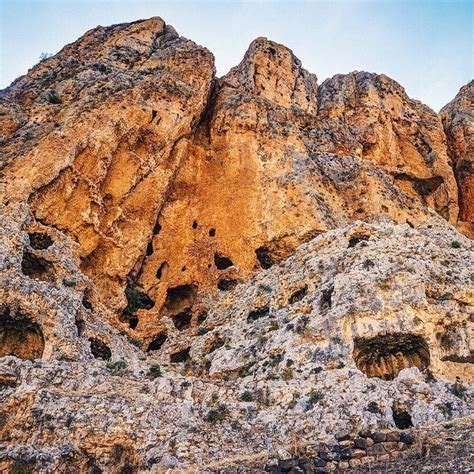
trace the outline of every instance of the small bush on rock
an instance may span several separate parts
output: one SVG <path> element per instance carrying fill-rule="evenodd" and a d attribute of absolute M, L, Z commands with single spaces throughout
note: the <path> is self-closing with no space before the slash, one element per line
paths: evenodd
<path fill-rule="evenodd" d="M 208 411 L 208 412 L 204 419 L 206 422 L 213 423 L 219 422 L 224 420 L 228 412 L 227 408 L 225 405 L 221 404 L 216 409 L 212 409 Z"/>
<path fill-rule="evenodd" d="M 116 360 L 118 361 L 107 363 L 107 367 L 110 371 L 114 373 L 118 373 L 127 368 L 128 364 L 125 360 Z"/>
<path fill-rule="evenodd" d="M 161 377 L 162 374 L 160 365 L 158 364 L 152 364 L 149 369 L 149 372 L 148 372 L 151 377 L 156 378 Z"/>

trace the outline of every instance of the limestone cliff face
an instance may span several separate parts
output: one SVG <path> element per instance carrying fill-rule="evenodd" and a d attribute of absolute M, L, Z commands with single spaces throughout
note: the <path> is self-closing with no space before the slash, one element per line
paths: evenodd
<path fill-rule="evenodd" d="M 319 116 L 336 121 L 335 129 L 342 126 L 355 140 L 357 147 L 348 150 L 374 162 L 378 167 L 392 176 L 398 186 L 409 194 L 413 194 L 452 223 L 456 223 L 458 214 L 456 185 L 447 155 L 446 142 L 440 118 L 431 110 L 420 102 L 410 99 L 400 85 L 385 75 L 370 74 L 365 72 L 357 72 L 346 75 L 338 75 L 325 81 L 319 89 Z"/>
<path fill-rule="evenodd" d="M 101 295 L 112 308 L 121 307 L 127 275 L 141 258 L 152 235 L 156 220 L 182 158 L 182 141 L 192 130 L 206 104 L 214 71 L 213 58 L 208 51 L 179 36 L 159 18 L 146 21 L 92 30 L 75 43 L 67 46 L 56 56 L 35 66 L 28 75 L 18 80 L 2 94 L 3 121 L 11 124 L 9 133 L 3 136 L 6 190 L 4 197 L 10 201 L 27 200 L 37 221 L 61 230 L 80 245 L 81 269 L 94 280 Z"/>
<path fill-rule="evenodd" d="M 29 460 L 24 468 L 65 473 L 70 465 L 80 472 L 121 472 L 225 466 L 247 460 L 251 468 L 288 445 L 288 433 L 308 444 L 316 431 L 330 443 L 338 430 L 399 428 L 409 422 L 416 427 L 470 414 L 472 391 L 464 385 L 473 381 L 471 322 L 474 306 L 470 270 L 474 262 L 472 242 L 457 232 L 451 223 L 470 236 L 472 189 L 470 177 L 472 83 L 442 113 L 445 134 L 440 118 L 424 105 L 410 99 L 396 82 L 382 75 L 359 73 L 336 76 L 320 85 L 288 48 L 261 37 L 252 42 L 241 63 L 222 78 L 216 78 L 212 53 L 175 33 L 160 17 L 133 23 L 95 28 L 0 93 L 0 140 L 2 169 L 0 247 L 0 433 L 6 447 L 0 451 L 0 470 L 9 469 L 16 460 Z M 319 404 L 321 393 L 331 391 L 331 399 Z M 365 393 L 375 395 L 369 407 Z M 458 193 L 462 207 L 458 224 Z"/>
<path fill-rule="evenodd" d="M 444 107 L 440 112 L 448 141 L 448 151 L 452 159 L 459 190 L 459 226 L 466 234 L 474 238 L 474 80 L 460 89 L 455 99 Z"/>

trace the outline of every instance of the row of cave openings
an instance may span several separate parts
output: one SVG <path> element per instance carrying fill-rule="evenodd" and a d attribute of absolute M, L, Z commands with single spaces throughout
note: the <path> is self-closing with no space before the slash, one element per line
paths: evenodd
<path fill-rule="evenodd" d="M 138 309 L 149 310 L 153 308 L 155 303 L 147 294 L 139 289 L 137 283 L 133 283 L 128 285 L 125 290 L 125 295 L 127 299 L 127 307 L 124 309 L 122 321 L 128 321 L 130 329 L 136 329 L 140 320 L 135 314 Z M 196 295 L 198 287 L 194 284 L 185 284 L 168 288 L 165 307 L 169 312 L 178 306 L 183 307 L 182 302 L 187 300 L 192 301 Z M 181 311 L 171 316 L 174 326 L 179 330 L 187 329 L 191 326 L 192 318 L 192 307 L 188 306 Z M 255 250 L 256 257 L 262 269 L 268 269 L 278 261 L 267 246 L 261 246 Z M 226 270 L 234 265 L 233 261 L 229 257 L 215 251 L 214 256 L 214 266 L 221 271 Z M 229 291 L 235 288 L 239 284 L 238 280 L 231 278 L 220 278 L 217 284 L 217 288 L 221 291 Z M 156 279 L 161 280 L 169 267 L 166 261 L 160 264 L 156 272 Z M 148 257 L 154 253 L 153 242 L 148 242 L 145 254 Z M 162 228 L 157 220 L 153 230 L 154 237 L 159 234 Z M 216 229 L 211 227 L 208 231 L 209 237 L 216 237 Z M 194 230 L 198 228 L 198 223 L 195 219 L 191 225 Z M 198 314 L 198 323 L 203 321 L 203 316 Z M 187 267 L 184 267 L 180 270 L 185 271 Z M 212 264 L 207 264 L 210 269 Z"/>

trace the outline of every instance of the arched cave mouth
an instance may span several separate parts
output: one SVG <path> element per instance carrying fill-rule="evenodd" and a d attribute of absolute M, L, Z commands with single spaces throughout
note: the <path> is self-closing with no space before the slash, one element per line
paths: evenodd
<path fill-rule="evenodd" d="M 358 338 L 354 339 L 354 346 L 353 357 L 358 369 L 362 371 L 368 377 L 375 377 L 387 380 L 393 380 L 402 369 L 415 366 L 422 370 L 428 367 L 430 363 L 430 355 L 428 345 L 420 336 L 409 333 L 391 333 L 393 334 L 382 335 L 371 338 Z"/>
<path fill-rule="evenodd" d="M 11 316 L 9 307 L 4 307 L 0 309 L 0 357 L 9 356 L 15 356 L 22 359 L 38 359 L 42 357 L 44 349 L 44 337 L 39 325 L 19 312 Z"/>

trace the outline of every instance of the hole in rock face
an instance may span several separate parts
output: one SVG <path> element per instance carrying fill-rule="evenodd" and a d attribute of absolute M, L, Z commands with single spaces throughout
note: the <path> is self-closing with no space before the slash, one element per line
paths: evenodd
<path fill-rule="evenodd" d="M 173 363 L 181 363 L 185 362 L 190 359 L 190 347 L 188 347 L 180 351 L 170 355 L 170 362 Z"/>
<path fill-rule="evenodd" d="M 150 256 L 152 255 L 154 251 L 152 242 L 149 242 L 146 249 L 146 256 Z"/>
<path fill-rule="evenodd" d="M 168 263 L 163 261 L 157 270 L 156 274 L 156 278 L 159 279 L 161 279 L 162 278 L 169 267 Z"/>
<path fill-rule="evenodd" d="M 44 340 L 42 332 L 38 324 L 27 317 L 18 312 L 17 314 L 11 316 L 9 307 L 0 307 L 0 357 L 9 356 L 15 356 L 22 359 L 38 359 L 42 357 L 44 349 Z"/>
<path fill-rule="evenodd" d="M 306 296 L 307 292 L 307 287 L 305 284 L 305 286 L 295 291 L 290 297 L 287 303 L 291 305 L 301 300 Z"/>
<path fill-rule="evenodd" d="M 128 323 L 129 321 L 129 327 L 132 329 L 136 329 L 137 325 L 138 327 L 139 319 L 136 317 L 130 317 Z"/>
<path fill-rule="evenodd" d="M 209 235 L 210 237 L 214 237 L 216 234 L 216 229 L 212 228 L 209 231 Z"/>
<path fill-rule="evenodd" d="M 220 291 L 229 291 L 233 289 L 237 286 L 238 282 L 237 280 L 231 279 L 223 279 L 218 282 L 217 286 Z"/>
<path fill-rule="evenodd" d="M 197 229 L 198 225 L 197 221 L 195 219 L 192 224 L 192 228 L 195 229 Z"/>
<path fill-rule="evenodd" d="M 354 236 L 349 239 L 349 243 L 348 247 L 350 248 L 354 247 L 361 242 L 369 240 L 369 236 L 361 235 L 359 236 Z"/>
<path fill-rule="evenodd" d="M 197 292 L 197 287 L 192 284 L 186 284 L 168 288 L 165 303 L 165 307 L 170 311 L 177 311 L 188 306 L 192 303 L 196 296 Z"/>
<path fill-rule="evenodd" d="M 248 313 L 247 322 L 250 323 L 256 321 L 256 320 L 269 315 L 269 311 L 270 311 L 268 306 L 263 306 L 265 307 L 258 308 Z"/>
<path fill-rule="evenodd" d="M 393 333 L 395 334 L 382 335 L 367 339 L 361 338 L 354 339 L 354 346 L 353 357 L 359 370 L 363 372 L 369 377 L 376 377 L 387 380 L 391 380 L 395 378 L 402 369 L 415 366 L 422 370 L 428 367 L 430 363 L 430 355 L 428 346 L 424 340 L 419 336 L 408 333 Z"/>
<path fill-rule="evenodd" d="M 322 291 L 321 301 L 321 305 L 322 309 L 330 309 L 332 305 L 332 296 L 334 289 L 332 285 L 331 287 L 327 289 Z"/>
<path fill-rule="evenodd" d="M 256 257 L 259 262 L 262 269 L 267 269 L 271 267 L 275 262 L 272 258 L 270 250 L 267 247 L 263 246 L 258 248 L 255 251 Z"/>
<path fill-rule="evenodd" d="M 207 318 L 207 313 L 205 312 L 203 312 L 199 314 L 197 318 L 197 322 L 198 324 L 202 324 Z"/>
<path fill-rule="evenodd" d="M 78 334 L 80 337 L 83 333 L 85 327 L 85 323 L 84 320 L 77 315 L 75 317 L 75 323 L 78 333 Z"/>
<path fill-rule="evenodd" d="M 172 316 L 172 320 L 174 325 L 177 329 L 181 331 L 190 327 L 191 323 L 192 317 L 191 307 L 189 307 L 177 314 Z"/>
<path fill-rule="evenodd" d="M 398 409 L 392 408 L 393 414 L 393 419 L 395 424 L 397 428 L 402 430 L 407 429 L 411 427 L 413 427 L 411 416 L 407 411 L 400 411 L 396 410 Z"/>
<path fill-rule="evenodd" d="M 153 231 L 154 236 L 155 235 L 158 235 L 160 232 L 162 228 L 160 224 L 159 225 L 158 220 L 155 224 Z"/>
<path fill-rule="evenodd" d="M 234 265 L 230 258 L 226 257 L 217 253 L 214 256 L 214 262 L 216 267 L 220 270 L 224 270 Z"/>
<path fill-rule="evenodd" d="M 89 299 L 90 297 L 89 291 L 87 290 L 86 290 L 83 295 L 82 301 L 82 305 L 87 309 L 91 311 L 93 310 L 92 304 L 91 304 Z"/>
<path fill-rule="evenodd" d="M 167 337 L 166 333 L 158 333 L 149 344 L 146 350 L 148 352 L 160 350 L 163 345 L 166 341 Z"/>
<path fill-rule="evenodd" d="M 33 279 L 47 281 L 51 282 L 54 280 L 53 271 L 53 265 L 42 257 L 39 257 L 29 251 L 25 250 L 23 256 L 21 266 L 23 274 Z"/>
<path fill-rule="evenodd" d="M 46 249 L 51 246 L 54 242 L 53 240 L 48 234 L 39 232 L 35 232 L 31 233 L 28 233 L 29 238 L 30 242 L 30 246 L 34 249 L 38 250 L 42 250 Z"/>
<path fill-rule="evenodd" d="M 89 338 L 89 339 L 91 350 L 92 355 L 96 358 L 102 359 L 104 360 L 108 360 L 111 358 L 112 354 L 110 348 L 104 343 L 98 339 L 94 338 Z"/>

